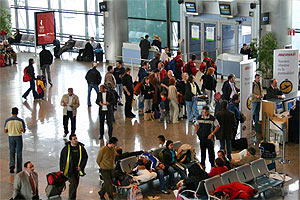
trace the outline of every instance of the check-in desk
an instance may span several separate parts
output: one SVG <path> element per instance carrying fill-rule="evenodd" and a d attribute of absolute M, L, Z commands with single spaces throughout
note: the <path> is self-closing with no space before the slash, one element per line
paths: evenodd
<path fill-rule="evenodd" d="M 124 64 L 131 65 L 140 65 L 141 61 L 141 53 L 139 45 L 139 43 L 131 42 L 124 42 L 122 48 L 122 59 L 124 63 Z M 153 58 L 156 51 L 152 46 L 150 50 L 149 49 L 149 53 L 148 60 L 149 60 Z"/>
<path fill-rule="evenodd" d="M 285 108 L 284 103 L 294 99 L 296 98 L 299 99 L 300 94 L 299 90 L 298 92 L 289 94 L 286 95 L 284 99 L 277 99 L 263 100 L 262 103 L 262 113 L 261 111 L 262 117 L 262 130 L 263 138 L 266 138 L 265 128 L 263 128 L 269 124 L 265 124 L 264 115 L 265 114 L 275 123 L 281 128 L 286 130 L 286 140 L 288 143 L 289 117 L 289 111 L 283 108 L 283 112 L 278 113 L 277 110 L 277 104 L 278 104 L 282 103 Z M 273 134 L 273 140 L 277 140 L 280 143 L 282 143 L 282 132 L 274 124 L 270 122 L 270 130 Z M 272 137 L 272 135 L 269 136 Z"/>

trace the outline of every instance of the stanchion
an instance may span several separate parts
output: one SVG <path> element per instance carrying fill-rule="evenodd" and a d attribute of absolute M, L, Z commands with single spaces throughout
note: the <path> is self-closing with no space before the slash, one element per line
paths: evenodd
<path fill-rule="evenodd" d="M 286 138 L 286 128 L 284 128 L 282 132 L 283 132 L 283 142 L 282 157 L 281 164 L 289 164 L 290 162 L 290 160 L 287 160 L 285 157 L 285 152 Z"/>

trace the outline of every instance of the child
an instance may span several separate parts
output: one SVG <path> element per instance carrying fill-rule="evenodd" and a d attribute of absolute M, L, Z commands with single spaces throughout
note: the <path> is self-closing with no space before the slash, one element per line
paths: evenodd
<path fill-rule="evenodd" d="M 169 100 L 167 98 L 166 92 L 161 92 L 160 96 L 161 94 L 160 110 L 161 114 L 160 118 L 160 122 L 164 122 L 164 120 L 166 120 L 168 124 L 169 122 L 170 124 L 169 113 Z"/>
<path fill-rule="evenodd" d="M 38 99 L 45 100 L 43 99 L 44 95 L 44 92 L 46 88 L 45 89 L 43 77 L 42 75 L 38 75 L 37 78 L 36 83 L 37 87 Z"/>

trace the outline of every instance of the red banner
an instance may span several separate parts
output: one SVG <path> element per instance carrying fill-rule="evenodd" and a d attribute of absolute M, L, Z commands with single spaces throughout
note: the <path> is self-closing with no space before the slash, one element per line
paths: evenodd
<path fill-rule="evenodd" d="M 52 44 L 55 38 L 56 31 L 55 30 L 55 23 L 54 12 L 36 12 L 35 14 L 36 32 L 36 40 L 37 46 L 39 45 L 48 44 Z"/>

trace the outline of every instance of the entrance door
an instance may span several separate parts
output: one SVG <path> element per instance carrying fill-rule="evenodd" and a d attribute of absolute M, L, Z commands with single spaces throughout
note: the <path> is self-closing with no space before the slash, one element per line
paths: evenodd
<path fill-rule="evenodd" d="M 235 25 L 226 24 L 222 24 L 222 37 L 221 35 L 222 41 L 222 53 L 226 53 L 235 54 L 236 52 L 236 42 Z"/>
<path fill-rule="evenodd" d="M 216 32 L 217 32 L 216 28 L 216 24 L 210 23 L 204 23 L 204 47 L 204 51 L 208 53 L 208 56 L 214 60 L 216 60 Z"/>
<path fill-rule="evenodd" d="M 195 54 L 197 60 L 201 60 L 201 24 L 199 23 L 194 22 L 190 22 L 189 25 L 189 38 L 190 44 L 189 43 L 189 48 L 188 60 L 192 54 Z"/>

